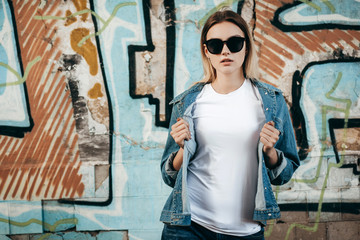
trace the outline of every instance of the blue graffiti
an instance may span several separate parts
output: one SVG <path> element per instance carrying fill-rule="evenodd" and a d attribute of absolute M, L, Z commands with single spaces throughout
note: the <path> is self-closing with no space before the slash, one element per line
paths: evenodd
<path fill-rule="evenodd" d="M 279 20 L 283 25 L 292 26 L 305 26 L 323 24 L 335 24 L 355 26 L 360 25 L 360 15 L 358 10 L 360 7 L 360 2 L 355 0 L 342 1 L 332 0 L 334 1 L 312 0 L 314 1 L 298 4 L 289 8 L 285 10 L 279 14 Z"/>
<path fill-rule="evenodd" d="M 16 30 L 12 21 L 12 15 L 7 1 L 0 1 L 0 63 L 1 61 L 0 72 L 0 92 L 0 135 L 6 135 L 19 137 L 23 137 L 25 131 L 31 130 L 31 122 L 27 105 L 28 104 L 25 91 L 24 84 L 19 84 L 10 86 L 6 86 L 7 83 L 15 82 L 19 80 L 13 73 L 9 71 L 10 68 L 21 76 L 22 74 L 20 63 L 22 59 L 18 59 L 18 54 L 17 39 L 15 39 L 15 34 Z M 10 126 L 11 130 L 8 130 Z"/>

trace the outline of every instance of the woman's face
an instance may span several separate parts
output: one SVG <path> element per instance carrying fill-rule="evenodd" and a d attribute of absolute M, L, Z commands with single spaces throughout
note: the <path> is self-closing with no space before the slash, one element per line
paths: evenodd
<path fill-rule="evenodd" d="M 244 41 L 243 46 L 241 50 L 237 52 L 231 52 L 225 43 L 220 53 L 216 54 L 210 52 L 204 43 L 204 50 L 205 54 L 211 62 L 212 66 L 216 69 L 217 77 L 224 75 L 241 74 L 237 76 L 243 76 L 243 70 L 242 66 L 244 62 L 246 49 L 246 41 Z M 236 25 L 230 22 L 225 21 L 225 22 L 218 23 L 211 27 L 208 32 L 206 37 L 206 41 L 213 39 L 219 39 L 223 41 L 227 41 L 230 37 L 240 37 L 245 38 L 245 35 L 241 29 Z"/>

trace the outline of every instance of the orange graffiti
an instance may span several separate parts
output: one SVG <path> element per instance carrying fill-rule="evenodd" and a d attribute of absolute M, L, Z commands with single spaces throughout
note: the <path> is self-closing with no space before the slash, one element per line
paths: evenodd
<path fill-rule="evenodd" d="M 61 72 L 57 71 L 58 65 L 54 63 L 49 63 L 48 59 L 59 59 L 63 53 L 60 47 L 60 38 L 57 33 L 56 20 L 50 20 L 45 22 L 36 20 L 30 16 L 36 14 L 58 16 L 64 15 L 59 9 L 62 2 L 58 1 L 47 4 L 41 9 L 31 1 L 12 1 L 17 27 L 17 33 L 24 69 L 28 65 L 30 60 L 38 56 L 43 57 L 29 72 L 26 82 L 32 117 L 35 123 L 33 129 L 21 139 L 5 136 L 0 136 L 0 144 L 6 151 L 1 154 L 0 161 L 1 168 L 0 173 L 0 200 L 6 200 L 13 199 L 20 200 L 71 198 L 82 197 L 85 188 L 80 171 L 81 164 L 78 146 L 78 140 L 70 92 L 65 90 L 67 86 L 65 77 Z M 67 172 L 72 172 L 71 176 L 64 175 Z M 52 89 L 61 89 L 58 91 L 48 91 Z M 43 77 L 49 81 L 42 81 Z M 71 177 L 71 182 L 67 179 Z"/>
<path fill-rule="evenodd" d="M 84 37 L 88 35 L 89 35 L 89 30 L 85 28 L 77 28 L 72 31 L 70 35 L 72 49 L 79 54 L 84 57 L 89 66 L 91 75 L 96 75 L 98 72 L 97 55 L 97 51 L 96 46 L 92 43 L 90 39 L 87 39 L 81 47 L 78 46 L 78 44 L 82 39 Z"/>
<path fill-rule="evenodd" d="M 79 11 L 86 9 L 87 0 L 74 0 L 73 3 L 75 6 L 78 12 Z M 86 21 L 87 17 L 88 17 L 88 13 L 83 14 L 81 15 L 81 19 L 82 21 Z"/>
<path fill-rule="evenodd" d="M 77 21 L 77 19 L 73 16 L 74 17 L 69 17 L 67 16 L 69 16 L 73 13 L 69 10 L 67 10 L 66 13 L 66 17 L 67 17 L 69 18 L 66 19 L 66 21 L 64 25 L 67 26 L 68 26 Z"/>
<path fill-rule="evenodd" d="M 101 84 L 99 83 L 95 83 L 93 87 L 94 88 L 92 88 L 88 91 L 88 95 L 91 99 L 95 99 L 100 98 L 104 96 L 101 90 Z"/>
<path fill-rule="evenodd" d="M 256 1 L 255 8 L 256 18 L 254 34 L 255 42 L 259 50 L 259 66 L 261 70 L 269 76 L 275 79 L 282 79 L 286 66 L 285 59 L 280 57 L 281 55 L 287 59 L 292 60 L 297 56 L 301 56 L 308 52 L 314 52 L 323 53 L 328 51 L 327 49 L 331 48 L 334 51 L 338 49 L 344 49 L 344 43 L 348 44 L 351 48 L 357 49 L 357 47 L 354 43 L 354 40 L 360 40 L 360 34 L 356 31 L 351 30 L 329 29 L 307 31 L 286 33 L 274 26 L 271 22 L 277 9 L 287 3 L 292 3 L 292 0 L 262 0 L 260 1 Z M 271 82 L 266 79 L 266 76 L 262 76 L 262 80 L 266 82 Z M 272 84 L 277 84 L 272 82 Z"/>

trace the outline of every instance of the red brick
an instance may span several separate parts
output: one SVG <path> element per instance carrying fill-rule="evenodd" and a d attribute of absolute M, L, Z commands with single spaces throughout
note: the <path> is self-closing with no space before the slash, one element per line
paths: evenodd
<path fill-rule="evenodd" d="M 348 213 L 341 213 L 341 220 L 344 221 L 360 221 L 360 214 Z"/>
<path fill-rule="evenodd" d="M 291 224 L 281 223 L 279 223 L 271 224 L 269 221 L 268 224 L 265 230 L 265 239 L 268 240 L 274 240 L 285 239 L 287 232 Z M 293 229 L 290 234 L 289 240 L 290 239 L 294 239 L 295 234 Z"/>
<path fill-rule="evenodd" d="M 338 239 L 345 240 L 349 240 L 360 239 L 360 221 L 348 221 L 346 222 L 333 222 L 327 223 L 327 232 L 328 240 L 340 240 Z"/>
<path fill-rule="evenodd" d="M 282 211 L 280 221 L 282 221 L 286 223 L 303 222 L 303 223 L 308 222 L 308 212 L 304 211 L 300 212 L 294 211 Z"/>
<path fill-rule="evenodd" d="M 297 239 L 302 240 L 300 239 L 306 240 L 311 239 L 322 240 L 326 240 L 327 238 L 326 223 L 319 223 L 317 228 L 316 231 L 307 230 L 300 227 L 297 227 L 295 230 L 295 239 Z M 313 227 L 315 226 L 314 222 L 313 224 L 304 224 L 309 227 Z"/>

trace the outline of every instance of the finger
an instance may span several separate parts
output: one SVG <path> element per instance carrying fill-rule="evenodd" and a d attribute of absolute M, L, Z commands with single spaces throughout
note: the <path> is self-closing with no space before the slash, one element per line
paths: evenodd
<path fill-rule="evenodd" d="M 275 126 L 275 125 L 274 121 L 270 121 L 266 123 L 266 125 Z"/>
<path fill-rule="evenodd" d="M 177 117 L 177 122 L 181 122 L 186 124 L 187 125 L 188 125 L 187 120 L 186 122 L 183 118 L 179 117 L 178 119 Z"/>
<path fill-rule="evenodd" d="M 271 137 L 266 134 L 262 132 L 260 134 L 260 138 L 262 138 L 268 142 L 270 142 Z"/>
<path fill-rule="evenodd" d="M 174 130 L 173 129 L 174 135 L 179 135 L 183 133 L 184 132 L 188 132 L 190 133 L 189 129 L 184 125 L 182 125 L 180 126 Z"/>
<path fill-rule="evenodd" d="M 170 132 L 170 135 L 175 139 L 177 136 L 181 134 L 181 132 L 186 131 L 188 130 L 185 128 L 180 128 L 182 129 L 177 128 L 173 130 Z"/>
<path fill-rule="evenodd" d="M 189 128 L 187 124 L 186 125 L 184 121 L 183 123 L 180 119 L 180 121 L 173 125 L 172 128 L 173 131 L 179 131 L 183 129 L 187 129 Z"/>
<path fill-rule="evenodd" d="M 176 125 L 173 125 L 172 127 L 172 131 L 177 132 L 178 132 L 184 129 L 188 129 L 186 125 L 184 124 L 180 124 Z"/>
<path fill-rule="evenodd" d="M 267 135 L 271 136 L 273 133 L 272 131 L 264 127 L 261 131 L 261 132 L 266 134 Z"/>
<path fill-rule="evenodd" d="M 188 129 L 187 128 L 183 128 L 183 129 L 176 131 L 171 131 L 171 133 L 170 133 L 173 137 L 177 137 L 185 132 L 188 132 Z"/>
<path fill-rule="evenodd" d="M 272 132 L 277 135 L 280 135 L 280 131 L 273 126 L 269 124 L 265 124 L 263 128 L 264 129 L 266 129 Z"/>
<path fill-rule="evenodd" d="M 188 128 L 189 126 L 189 125 L 187 121 L 181 118 L 178 122 L 185 124 Z"/>
<path fill-rule="evenodd" d="M 264 146 L 269 147 L 271 147 L 271 145 L 268 140 L 264 137 L 260 137 L 260 142 L 262 142 Z"/>
<path fill-rule="evenodd" d="M 269 123 L 265 123 L 263 127 L 269 129 L 276 129 L 273 123 L 272 125 L 271 122 Z"/>
<path fill-rule="evenodd" d="M 182 125 L 184 125 L 188 127 L 189 127 L 189 124 L 187 123 L 188 122 L 180 118 L 178 118 L 176 123 L 172 125 L 172 129 L 177 128 Z"/>
<path fill-rule="evenodd" d="M 271 138 L 275 139 L 276 142 L 279 138 L 279 134 L 277 132 L 279 131 L 274 131 L 274 132 L 268 129 L 264 128 L 261 132 Z"/>
<path fill-rule="evenodd" d="M 189 136 L 188 133 L 184 133 L 180 135 L 175 139 L 175 142 L 181 147 L 185 146 L 184 145 L 184 141 L 186 140 L 189 140 Z"/>
<path fill-rule="evenodd" d="M 186 140 L 187 140 L 191 139 L 191 132 L 187 129 L 184 130 L 180 133 L 179 134 L 180 137 Z"/>
<path fill-rule="evenodd" d="M 190 131 L 188 129 L 184 129 L 178 132 L 176 132 L 173 134 L 173 138 L 175 139 L 179 139 L 181 136 L 185 134 L 187 137 L 188 135 L 190 139 L 191 134 L 190 136 Z"/>
<path fill-rule="evenodd" d="M 268 142 L 272 143 L 276 143 L 276 139 L 270 135 L 267 134 L 263 132 L 261 132 L 260 134 L 260 138 L 261 137 L 265 138 Z"/>
<path fill-rule="evenodd" d="M 260 140 L 263 144 L 263 151 L 266 152 L 270 149 L 273 148 L 272 144 L 268 142 L 266 138 L 261 137 Z"/>
<path fill-rule="evenodd" d="M 178 121 L 172 125 L 172 129 L 176 128 L 181 125 L 181 122 Z"/>
<path fill-rule="evenodd" d="M 271 147 L 275 145 L 278 139 L 278 137 L 276 136 L 270 136 L 266 134 L 263 132 L 260 133 L 260 137 L 261 137 L 267 140 L 267 143 L 268 141 L 270 145 L 271 143 Z"/>
<path fill-rule="evenodd" d="M 185 140 L 189 140 L 191 136 L 190 137 L 190 133 L 186 132 L 184 133 L 182 133 L 179 137 L 180 139 Z"/>

